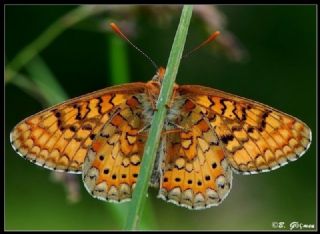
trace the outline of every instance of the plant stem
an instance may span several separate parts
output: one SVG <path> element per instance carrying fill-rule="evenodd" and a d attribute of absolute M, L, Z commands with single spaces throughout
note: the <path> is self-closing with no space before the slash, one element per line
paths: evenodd
<path fill-rule="evenodd" d="M 143 209 L 146 198 L 146 194 L 149 186 L 149 182 L 152 172 L 161 135 L 163 128 L 167 110 L 166 105 L 169 102 L 172 95 L 174 84 L 184 47 L 192 13 L 192 6 L 184 6 L 182 12 L 180 20 L 170 54 L 158 101 L 156 106 L 157 110 L 154 114 L 146 143 L 139 174 L 132 201 L 130 205 L 126 224 L 124 228 L 127 230 L 135 230 L 138 228 L 142 214 Z"/>
<path fill-rule="evenodd" d="M 121 39 L 116 35 L 112 34 L 111 35 L 107 34 L 110 39 L 110 45 L 108 49 L 110 57 L 109 59 L 111 79 L 113 85 L 120 84 L 128 83 L 130 81 L 129 74 L 129 67 L 127 55 L 127 46 L 126 42 Z"/>
<path fill-rule="evenodd" d="M 26 69 L 30 76 L 29 76 L 42 95 L 45 101 L 46 99 L 47 106 L 51 106 L 64 101 L 68 99 L 68 96 L 58 81 L 45 62 L 40 56 L 36 56 L 27 64 Z"/>
<path fill-rule="evenodd" d="M 108 51 L 109 57 L 108 61 L 109 63 L 111 84 L 116 85 L 130 82 L 129 69 L 127 50 L 127 43 L 121 39 L 116 35 L 112 34 L 108 34 L 109 44 Z M 125 214 L 128 212 L 129 204 L 120 204 L 122 205 L 116 204 L 112 205 L 108 204 L 107 212 L 112 213 L 111 217 L 112 216 L 117 224 L 121 227 L 126 220 Z M 146 211 L 148 214 L 148 221 L 140 223 L 146 228 L 155 225 L 154 218 L 153 210 L 150 209 L 151 205 L 150 206 L 150 201 L 147 201 L 146 207 Z"/>
<path fill-rule="evenodd" d="M 6 72 L 5 81 L 7 82 L 11 80 L 23 66 L 25 66 L 33 57 L 39 53 L 45 48 L 56 38 L 63 32 L 70 27 L 84 19 L 92 15 L 99 13 L 105 9 L 102 7 L 100 8 L 96 6 L 80 6 L 60 18 L 53 23 L 37 38 L 18 53 L 6 67 Z"/>

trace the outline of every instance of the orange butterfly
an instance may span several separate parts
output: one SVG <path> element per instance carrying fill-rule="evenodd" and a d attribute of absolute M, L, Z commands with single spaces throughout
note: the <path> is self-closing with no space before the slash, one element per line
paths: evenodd
<path fill-rule="evenodd" d="M 233 171 L 242 174 L 253 174 L 270 171 L 297 159 L 305 153 L 311 142 L 311 131 L 307 125 L 296 118 L 260 103 L 211 88 L 194 85 L 184 85 L 180 86 L 176 84 L 165 122 L 165 127 L 158 150 L 150 184 L 159 187 L 159 197 L 169 202 L 192 209 L 202 209 L 220 204 L 230 191 Z M 146 83 L 131 83 L 108 88 L 66 101 L 27 118 L 16 125 L 10 135 L 12 146 L 22 157 L 40 166 L 57 171 L 82 174 L 83 181 L 86 188 L 93 197 L 103 200 L 118 202 L 126 201 L 131 198 L 139 173 L 144 147 L 160 90 L 165 69 L 160 67 L 152 80 Z"/>

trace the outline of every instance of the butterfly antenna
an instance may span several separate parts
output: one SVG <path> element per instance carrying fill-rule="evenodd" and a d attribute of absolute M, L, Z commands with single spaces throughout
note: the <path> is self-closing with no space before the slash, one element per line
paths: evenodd
<path fill-rule="evenodd" d="M 115 33 L 119 35 L 120 37 L 126 41 L 137 50 L 149 60 L 156 69 L 158 69 L 159 68 L 157 64 L 145 53 L 135 45 L 124 35 L 120 29 L 116 24 L 112 22 L 113 23 L 110 23 L 111 28 L 113 29 Z"/>
<path fill-rule="evenodd" d="M 216 37 L 220 35 L 220 31 L 217 31 L 213 33 L 208 37 L 208 39 L 201 43 L 201 44 L 197 46 L 193 49 L 184 55 L 183 54 L 182 58 L 186 58 L 187 57 L 194 52 L 202 47 L 216 39 Z"/>

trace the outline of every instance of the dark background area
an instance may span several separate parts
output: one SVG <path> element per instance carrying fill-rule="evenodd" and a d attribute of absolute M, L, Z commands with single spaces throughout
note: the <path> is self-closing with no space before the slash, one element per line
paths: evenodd
<path fill-rule="evenodd" d="M 180 230 L 271 230 L 273 222 L 284 222 L 287 230 L 291 222 L 295 221 L 305 224 L 316 224 L 316 45 L 316 6 L 309 5 L 301 6 L 232 6 L 222 5 L 217 7 L 225 15 L 228 22 L 227 28 L 238 38 L 246 49 L 249 56 L 243 62 L 236 62 L 229 59 L 217 49 L 203 48 L 190 57 L 182 61 L 177 78 L 178 84 L 197 84 L 215 88 L 264 103 L 298 118 L 305 122 L 313 131 L 313 142 L 310 148 L 301 159 L 284 167 L 272 172 L 249 176 L 234 175 L 233 186 L 229 195 L 220 206 L 200 211 L 191 211 L 156 198 L 157 190 L 150 188 L 148 198 L 149 208 L 145 211 L 142 229 L 161 230 L 169 229 Z M 127 214 L 128 203 L 118 205 L 106 203 L 91 197 L 86 191 L 79 175 L 80 191 L 80 200 L 74 204 L 69 202 L 62 184 L 53 182 L 50 176 L 50 171 L 31 164 L 18 156 L 10 146 L 9 134 L 14 125 L 23 119 L 43 109 L 41 103 L 11 83 L 6 83 L 5 91 L 5 230 L 55 230 L 59 229 L 96 230 L 120 229 Z M 110 34 L 84 30 L 74 27 L 66 31 L 48 46 L 40 55 L 70 98 L 74 97 L 112 85 L 109 66 Z M 40 6 L 6 5 L 5 10 L 5 56 L 8 62 L 22 49 L 32 41 L 55 20 L 77 6 Z M 151 15 L 142 13 L 137 16 L 137 32 L 132 41 L 145 51 L 160 65 L 166 65 L 180 15 L 180 11 L 175 12 L 171 22 L 164 27 L 156 25 Z M 133 48 L 127 46 L 130 81 L 148 81 L 155 73 L 154 68 Z M 208 36 L 201 22 L 192 19 L 185 48 L 190 49 Z"/>

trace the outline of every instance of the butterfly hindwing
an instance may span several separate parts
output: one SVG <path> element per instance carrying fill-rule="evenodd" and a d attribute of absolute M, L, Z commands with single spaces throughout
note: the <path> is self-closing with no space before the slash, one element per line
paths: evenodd
<path fill-rule="evenodd" d="M 88 192 L 98 199 L 119 202 L 125 201 L 130 199 L 139 173 L 141 160 L 143 152 L 145 137 L 139 134 L 144 125 L 142 117 L 142 110 L 138 98 L 133 96 L 128 98 L 126 103 L 124 103 L 117 108 L 93 141 L 83 166 L 83 180 Z"/>
<path fill-rule="evenodd" d="M 175 129 L 178 132 L 171 132 L 168 129 L 168 134 L 164 135 L 162 140 L 164 145 L 165 151 L 162 168 L 162 176 L 160 185 L 159 197 L 170 202 L 192 209 L 203 209 L 220 204 L 230 191 L 232 180 L 232 172 L 222 148 L 219 144 L 218 138 L 209 124 L 209 120 L 203 114 L 200 106 L 193 104 L 190 100 L 186 100 L 180 111 L 179 117 L 175 124 L 180 127 Z"/>

